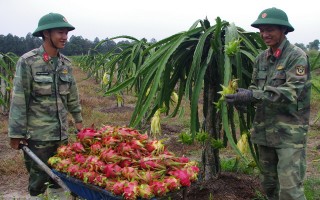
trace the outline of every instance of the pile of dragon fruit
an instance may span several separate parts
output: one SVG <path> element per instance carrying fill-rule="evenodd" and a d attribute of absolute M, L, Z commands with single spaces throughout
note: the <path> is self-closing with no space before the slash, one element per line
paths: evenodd
<path fill-rule="evenodd" d="M 191 183 L 197 180 L 199 169 L 196 161 L 191 161 L 186 157 L 177 157 L 174 153 L 167 150 L 161 140 L 154 139 L 150 139 L 147 134 L 141 134 L 137 130 L 126 127 L 103 126 L 101 129 L 86 128 L 78 133 L 76 141 L 59 147 L 56 154 L 48 160 L 49 165 L 56 170 L 81 180 L 86 183 L 92 184 L 103 188 L 117 196 L 123 196 L 124 199 L 137 199 L 138 197 L 148 199 L 159 196 L 164 196 L 169 192 L 178 190 L 182 187 L 190 186 Z"/>

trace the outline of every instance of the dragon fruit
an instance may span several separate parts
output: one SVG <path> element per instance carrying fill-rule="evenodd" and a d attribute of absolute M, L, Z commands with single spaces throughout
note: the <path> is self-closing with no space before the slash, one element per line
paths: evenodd
<path fill-rule="evenodd" d="M 47 162 L 48 162 L 48 164 L 52 166 L 53 167 L 54 167 L 60 162 L 61 162 L 62 159 L 61 158 L 57 156 L 52 156 L 54 157 L 50 157 Z"/>
<path fill-rule="evenodd" d="M 116 195 L 121 195 L 124 191 L 124 185 L 129 183 L 128 182 L 127 180 L 121 180 L 117 182 L 113 185 L 113 186 L 111 191 Z"/>
<path fill-rule="evenodd" d="M 57 149 L 57 154 L 60 158 L 61 157 L 65 158 L 72 157 L 75 153 L 72 149 L 70 145 L 62 145 L 64 146 L 59 146 Z"/>
<path fill-rule="evenodd" d="M 98 135 L 99 137 L 101 134 L 97 132 L 92 128 L 84 128 L 86 129 L 82 129 L 77 135 L 78 140 L 86 147 L 88 147 L 92 145 L 96 140 L 100 140 L 99 139 Z"/>
<path fill-rule="evenodd" d="M 90 154 L 93 155 L 98 155 L 99 154 L 102 147 L 102 143 L 101 145 L 100 141 L 97 141 L 93 143 L 90 147 Z"/>
<path fill-rule="evenodd" d="M 75 153 L 74 161 L 75 163 L 79 163 L 80 165 L 84 165 L 86 161 L 87 158 L 82 154 L 78 154 L 80 153 L 76 154 Z"/>
<path fill-rule="evenodd" d="M 172 170 L 174 171 L 169 171 L 168 173 L 176 178 L 180 181 L 181 186 L 190 186 L 191 184 L 191 182 L 188 174 L 186 170 Z"/>
<path fill-rule="evenodd" d="M 104 167 L 103 172 L 107 178 L 113 178 L 119 176 L 121 174 L 121 170 L 122 168 L 118 165 L 114 163 L 110 164 L 106 164 Z"/>
<path fill-rule="evenodd" d="M 164 196 L 168 191 L 168 189 L 165 183 L 166 182 L 160 181 L 153 181 L 150 186 L 151 186 L 153 193 L 154 194 L 157 196 Z"/>
<path fill-rule="evenodd" d="M 71 145 L 72 150 L 73 150 L 78 153 L 84 153 L 85 151 L 85 149 L 83 145 L 79 142 L 76 142 Z"/>
<path fill-rule="evenodd" d="M 133 181 L 129 182 L 124 185 L 124 189 L 123 194 L 124 198 L 128 200 L 135 200 L 137 198 L 138 192 L 138 182 L 136 181 Z"/>
<path fill-rule="evenodd" d="M 138 196 L 139 196 L 146 199 L 150 199 L 156 195 L 153 194 L 152 187 L 150 185 L 146 184 L 142 184 L 138 186 Z"/>
<path fill-rule="evenodd" d="M 70 164 L 67 169 L 68 170 L 66 170 L 68 175 L 73 176 L 77 176 L 78 171 L 79 173 L 80 167 L 80 166 L 76 164 Z"/>
<path fill-rule="evenodd" d="M 180 183 L 178 179 L 172 176 L 164 178 L 164 182 L 169 190 L 172 191 L 179 189 L 180 189 L 181 184 Z"/>
<path fill-rule="evenodd" d="M 129 180 L 131 180 L 138 177 L 138 172 L 136 168 L 130 167 L 126 167 L 122 168 L 121 172 L 122 176 Z"/>
<path fill-rule="evenodd" d="M 173 153 L 167 150 L 161 140 L 149 140 L 148 135 L 139 133 L 138 131 L 131 128 L 121 127 L 103 126 L 99 131 L 92 128 L 86 128 L 79 132 L 77 141 L 67 145 L 63 145 L 57 149 L 57 154 L 48 159 L 48 164 L 57 170 L 79 179 L 86 183 L 96 185 L 124 198 L 125 199 L 135 199 L 139 197 L 149 199 L 155 196 L 165 196 L 167 192 L 176 190 L 184 186 L 190 186 L 192 181 L 196 181 L 199 170 L 195 161 L 191 161 L 185 156 L 178 157 Z"/>

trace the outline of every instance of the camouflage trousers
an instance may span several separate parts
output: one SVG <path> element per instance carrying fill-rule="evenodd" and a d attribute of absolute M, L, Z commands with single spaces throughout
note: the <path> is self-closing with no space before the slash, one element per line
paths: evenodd
<path fill-rule="evenodd" d="M 25 165 L 29 174 L 29 181 L 28 190 L 31 196 L 36 196 L 45 192 L 45 190 L 49 187 L 55 188 L 59 188 L 59 185 L 54 182 L 46 172 L 42 170 L 38 164 L 28 155 L 24 152 Z M 33 153 L 37 155 L 37 157 L 47 165 L 47 160 L 55 154 L 58 147 L 62 144 L 66 144 L 68 140 L 60 141 L 45 141 L 47 142 L 39 141 L 30 141 L 29 139 L 28 143 L 28 147 Z"/>
<path fill-rule="evenodd" d="M 269 200 L 307 200 L 304 194 L 303 181 L 306 171 L 306 148 L 275 148 L 258 145 L 259 153 L 259 162 L 262 168 L 261 179 L 262 186 L 265 191 L 267 196 Z"/>

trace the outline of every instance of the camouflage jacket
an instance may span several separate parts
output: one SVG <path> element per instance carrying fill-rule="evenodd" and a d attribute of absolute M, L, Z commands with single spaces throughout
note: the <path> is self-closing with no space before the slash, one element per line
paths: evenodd
<path fill-rule="evenodd" d="M 49 57 L 42 46 L 21 56 L 17 63 L 16 67 L 10 111 L 9 116 L 9 126 L 8 134 L 10 138 L 23 138 L 38 141 L 47 141 L 62 140 L 67 138 L 68 120 L 67 121 L 68 111 L 73 117 L 76 122 L 82 122 L 81 109 L 76 83 L 72 74 L 71 61 L 61 54 L 55 60 Z"/>
<path fill-rule="evenodd" d="M 311 81 L 310 68 L 306 53 L 299 48 L 291 44 L 286 38 L 276 51 L 272 53 L 270 49 L 263 52 L 256 58 L 252 76 L 252 82 L 249 88 L 253 91 L 253 95 L 255 99 L 256 112 L 252 132 L 252 141 L 257 144 L 280 148 L 297 148 L 304 147 L 306 144 L 309 121 L 310 109 Z"/>

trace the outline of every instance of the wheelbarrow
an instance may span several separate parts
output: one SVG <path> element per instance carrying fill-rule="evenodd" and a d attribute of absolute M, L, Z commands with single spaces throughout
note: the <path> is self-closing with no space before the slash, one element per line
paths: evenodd
<path fill-rule="evenodd" d="M 77 199 L 78 196 L 80 199 L 93 200 L 120 200 L 124 199 L 120 196 L 115 196 L 110 192 L 104 189 L 94 185 L 85 183 L 80 180 L 67 175 L 50 168 L 33 153 L 26 145 L 20 143 L 19 148 L 21 149 L 31 157 L 40 167 L 43 170 L 60 186 L 67 192 L 70 192 L 71 195 L 73 200 Z M 152 198 L 151 200 L 157 200 L 156 198 Z"/>
<path fill-rule="evenodd" d="M 37 155 L 32 152 L 27 146 L 23 144 L 19 144 L 19 148 L 21 149 L 30 156 L 30 158 L 34 160 L 44 172 L 45 172 L 61 187 L 67 192 L 71 194 L 73 200 L 77 199 L 78 196 L 82 199 L 91 200 L 118 200 L 123 199 L 122 197 L 118 197 L 113 195 L 109 192 L 108 191 L 93 185 L 84 183 L 78 179 L 68 176 L 53 169 L 50 169 L 44 162 L 39 159 Z M 151 199 L 154 200 L 156 199 Z"/>

